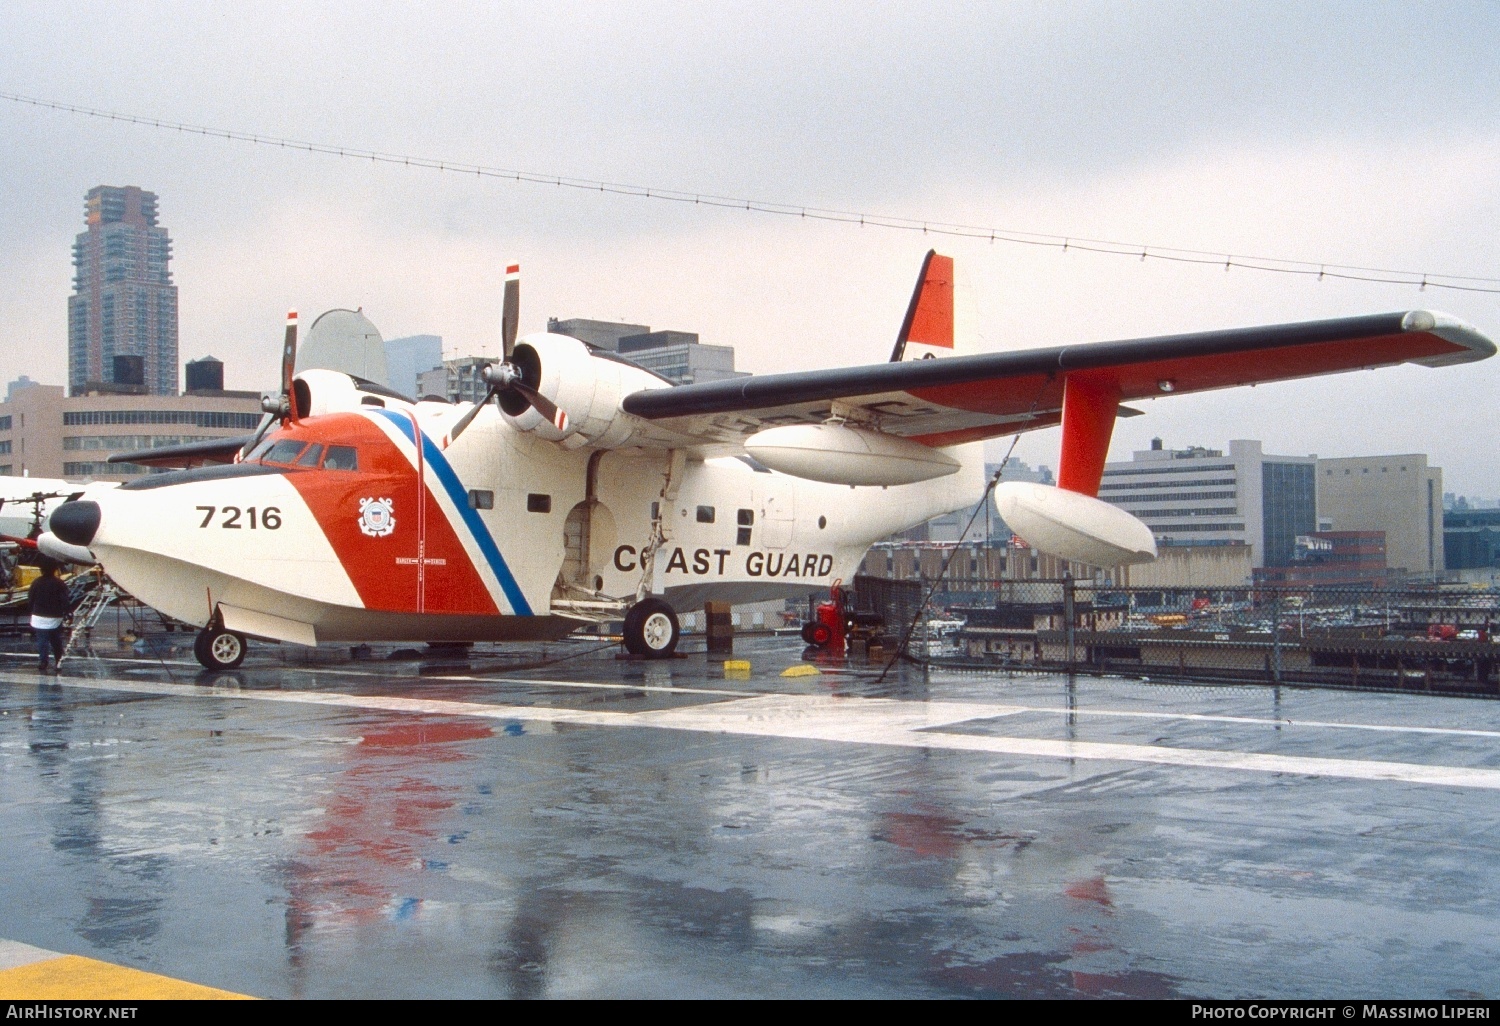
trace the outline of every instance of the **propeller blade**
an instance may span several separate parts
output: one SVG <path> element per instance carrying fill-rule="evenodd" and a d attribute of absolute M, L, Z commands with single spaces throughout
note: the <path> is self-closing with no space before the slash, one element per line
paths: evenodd
<path fill-rule="evenodd" d="M 455 423 L 448 433 L 448 439 L 450 443 L 459 437 L 477 415 L 483 407 L 489 403 L 495 391 L 492 387 L 486 394 L 482 401 L 478 402 Z"/>
<path fill-rule="evenodd" d="M 276 419 L 274 414 L 267 412 L 262 417 L 252 437 L 240 451 L 241 460 L 254 450 Z"/>
<path fill-rule="evenodd" d="M 522 371 L 513 364 L 506 362 L 499 365 L 484 366 L 481 373 L 488 386 L 484 399 L 462 415 L 448 432 L 448 443 L 452 442 L 458 438 L 478 414 L 481 408 L 501 393 L 513 393 L 522 396 L 544 417 L 551 421 L 560 432 L 567 432 L 569 421 L 567 413 L 556 405 L 546 396 L 525 383 Z M 513 282 L 507 281 L 507 297 L 509 305 L 510 289 Z"/>
<path fill-rule="evenodd" d="M 503 304 L 501 325 L 502 331 L 502 351 L 504 361 L 510 362 L 517 335 L 519 314 L 519 283 L 520 273 L 518 264 L 512 264 L 507 267 L 503 296 Z"/>
<path fill-rule="evenodd" d="M 559 431 L 566 432 L 568 424 L 568 418 L 566 412 L 551 402 L 546 396 L 520 381 L 516 381 L 508 387 L 525 397 L 540 414 L 550 420 Z"/>
<path fill-rule="evenodd" d="M 299 419 L 299 413 L 297 409 L 293 384 L 297 343 L 297 312 L 293 310 L 288 312 L 282 361 L 281 376 L 282 395 L 287 405 L 289 419 L 294 422 Z"/>

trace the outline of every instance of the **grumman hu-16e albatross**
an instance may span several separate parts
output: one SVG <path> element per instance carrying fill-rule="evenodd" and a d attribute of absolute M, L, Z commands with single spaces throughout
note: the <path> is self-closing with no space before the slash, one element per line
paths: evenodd
<path fill-rule="evenodd" d="M 671 655 L 679 635 L 677 615 L 711 599 L 743 602 L 805 595 L 850 577 L 873 541 L 976 502 L 984 491 L 982 440 L 1061 424 L 1059 486 L 1001 482 L 995 496 L 1005 522 L 1037 549 L 1106 567 L 1155 558 L 1154 540 L 1144 523 L 1096 498 L 1114 422 L 1126 401 L 1405 363 L 1442 367 L 1487 358 L 1496 347 L 1474 329 L 1442 314 L 1418 311 L 1015 352 L 956 355 L 953 260 L 927 254 L 890 362 L 842 369 L 764 375 L 679 386 L 575 338 L 540 332 L 515 341 L 520 286 L 516 267 L 507 276 L 502 323 L 504 361 L 484 369 L 489 392 L 481 404 L 413 401 L 357 376 L 318 368 L 295 374 L 296 314 L 289 317 L 280 395 L 266 398 L 267 415 L 254 437 L 154 450 L 149 462 L 185 468 L 89 491 L 52 512 L 42 551 L 97 561 L 123 589 L 174 618 L 204 626 L 195 650 L 206 667 L 229 667 L 243 659 L 246 636 L 293 642 L 533 640 L 557 638 L 587 623 L 623 617 L 625 646 L 646 657 Z"/>

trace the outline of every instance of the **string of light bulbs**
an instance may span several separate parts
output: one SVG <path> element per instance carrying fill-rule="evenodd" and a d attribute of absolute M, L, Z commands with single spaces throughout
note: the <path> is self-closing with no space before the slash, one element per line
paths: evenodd
<path fill-rule="evenodd" d="M 806 219 L 1000 243 L 1163 261 L 1313 277 L 1481 293 L 1500 294 L 1500 278 L 1416 271 L 1188 249 L 948 222 L 893 215 L 818 207 L 503 168 L 438 158 L 395 153 L 211 127 L 91 107 L 0 91 L 0 99 L 40 108 L 162 130 L 379 163 L 592 192 Z"/>

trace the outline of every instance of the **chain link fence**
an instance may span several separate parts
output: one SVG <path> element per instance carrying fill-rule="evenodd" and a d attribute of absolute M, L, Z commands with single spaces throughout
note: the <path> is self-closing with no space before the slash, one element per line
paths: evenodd
<path fill-rule="evenodd" d="M 963 593 L 946 593 L 923 581 L 860 577 L 855 580 L 856 606 L 884 616 L 888 646 L 906 640 L 903 656 L 929 665 L 971 670 L 1026 670 L 1126 676 L 1172 681 L 1294 684 L 1374 690 L 1438 692 L 1499 697 L 1500 592 L 1439 585 L 1388 590 L 1364 588 L 1125 588 L 1086 579 L 968 581 Z"/>

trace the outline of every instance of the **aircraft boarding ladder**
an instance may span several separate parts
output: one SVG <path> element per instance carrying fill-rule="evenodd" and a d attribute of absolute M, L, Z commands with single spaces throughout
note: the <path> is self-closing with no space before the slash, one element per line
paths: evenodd
<path fill-rule="evenodd" d="M 117 586 L 107 577 L 99 573 L 96 582 L 86 590 L 81 601 L 72 613 L 72 624 L 63 654 L 58 661 L 59 669 L 63 661 L 76 653 L 83 654 L 90 650 L 92 631 L 110 604 L 120 597 L 121 593 Z"/>

